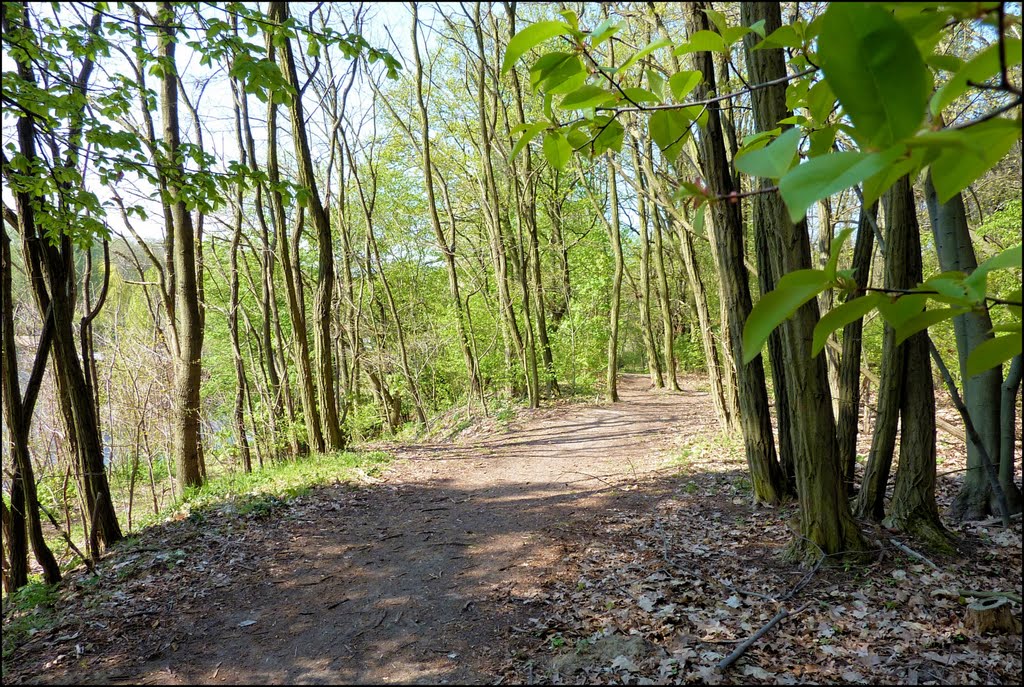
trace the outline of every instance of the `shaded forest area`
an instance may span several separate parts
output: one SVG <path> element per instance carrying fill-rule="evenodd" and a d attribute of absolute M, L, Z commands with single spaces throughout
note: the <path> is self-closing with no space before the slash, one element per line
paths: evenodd
<path fill-rule="evenodd" d="M 580 500 L 590 522 L 629 527 L 666 565 L 626 594 L 646 613 L 664 611 L 678 551 L 694 553 L 687 493 L 701 494 L 708 510 L 722 497 L 702 480 L 727 465 L 734 510 L 761 514 L 772 551 L 750 548 L 750 571 L 771 555 L 810 578 L 879 565 L 893 546 L 925 569 L 974 564 L 980 585 L 945 580 L 942 623 L 963 605 L 965 627 L 994 652 L 988 669 L 919 677 L 1019 681 L 1020 623 L 1021 403 L 1021 10 L 1015 3 L 413 3 L 409 4 L 5 3 L 3 10 L 3 151 L 2 314 L 4 663 L 39 627 L 31 625 L 62 579 L 75 590 L 85 569 L 109 579 L 112 562 L 183 518 L 200 530 L 214 514 L 276 519 L 306 498 L 328 508 L 319 488 L 335 482 L 432 480 L 414 467 L 418 448 L 457 446 L 495 436 L 484 449 L 523 462 L 493 474 L 482 463 L 451 479 L 502 479 L 534 461 L 570 461 L 569 453 L 509 453 L 500 448 L 503 427 L 585 407 L 596 413 L 572 470 L 591 477 L 605 445 L 595 400 L 642 418 L 666 398 L 690 408 L 682 445 L 661 434 L 649 449 L 680 474 L 636 473 L 630 489 L 651 490 L 649 504 L 634 494 L 622 518 L 605 501 Z M 623 541 L 599 561 L 567 539 L 564 560 L 583 566 L 536 580 L 563 608 L 526 633 L 559 655 L 568 634 L 550 623 L 573 616 L 579 639 L 591 631 L 571 581 L 642 568 Z M 613 669 L 550 664 L 548 678 L 710 680 L 708 657 L 670 654 L 659 663 L 627 652 L 605 657 Z M 747 636 L 805 610 L 789 603 L 799 585 L 768 616 L 743 620 Z M 540 679 L 522 656 L 498 672 L 517 682 Z M 752 543 L 758 535 L 723 523 L 712 538 Z M 655 634 L 672 635 L 610 612 L 602 622 Z M 689 513 L 685 524 L 663 507 L 667 502 Z M 480 667 L 462 678 L 496 679 Z M 352 517 L 387 518 L 371 508 Z"/>

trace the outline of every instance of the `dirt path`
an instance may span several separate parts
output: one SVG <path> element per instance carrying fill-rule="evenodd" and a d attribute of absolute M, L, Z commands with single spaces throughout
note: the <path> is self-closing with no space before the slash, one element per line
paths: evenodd
<path fill-rule="evenodd" d="M 249 572 L 200 598 L 178 600 L 160 635 L 173 639 L 153 647 L 152 657 L 127 657 L 125 662 L 107 661 L 91 679 L 155 683 L 330 683 L 491 682 L 494 669 L 508 658 L 509 629 L 525 620 L 543 582 L 560 564 L 567 550 L 594 536 L 584 524 L 607 508 L 629 506 L 631 484 L 658 466 L 660 456 L 685 427 L 696 433 L 713 423 L 706 394 L 697 391 L 672 394 L 650 391 L 647 377 L 623 376 L 620 404 L 564 407 L 530 413 L 519 427 L 471 442 L 408 447 L 395 451 L 401 460 L 380 485 L 367 489 L 334 488 L 321 491 L 279 520 L 271 519 L 256 541 L 220 549 L 217 557 L 231 556 Z M 256 543 L 276 547 L 261 554 L 251 551 Z M 206 561 L 211 575 L 218 568 L 216 559 Z"/>

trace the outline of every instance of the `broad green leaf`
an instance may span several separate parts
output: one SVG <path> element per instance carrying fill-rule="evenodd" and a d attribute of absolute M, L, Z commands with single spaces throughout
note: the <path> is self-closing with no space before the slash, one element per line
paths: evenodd
<path fill-rule="evenodd" d="M 516 143 L 511 152 L 510 161 L 515 159 L 525 146 L 541 131 L 550 125 L 546 122 L 539 122 L 529 125 L 521 125 L 526 127 L 524 133 Z"/>
<path fill-rule="evenodd" d="M 830 281 L 836 278 L 838 266 L 838 262 L 842 248 L 845 243 L 854 230 L 851 226 L 840 231 L 838 235 L 834 237 L 830 244 L 830 251 L 828 260 L 824 271 Z"/>
<path fill-rule="evenodd" d="M 660 73 L 650 68 L 646 73 L 650 90 L 661 100 L 664 100 L 664 89 L 665 79 Z"/>
<path fill-rule="evenodd" d="M 933 291 L 933 299 L 953 305 L 968 306 L 972 304 L 972 300 L 969 296 L 968 289 L 965 285 L 965 275 L 961 273 L 946 273 L 928 279 L 915 290 L 923 292 Z"/>
<path fill-rule="evenodd" d="M 555 88 L 568 82 L 573 85 L 564 92 L 578 88 L 585 81 L 587 73 L 579 56 L 573 53 L 553 52 L 541 56 L 530 69 L 530 81 L 532 90 L 536 93 L 539 89 L 543 88 L 545 92 L 555 92 Z"/>
<path fill-rule="evenodd" d="M 792 166 L 797 156 L 797 150 L 801 133 L 798 128 L 791 128 L 765 147 L 736 156 L 735 165 L 738 170 L 752 176 L 774 178 L 782 177 Z"/>
<path fill-rule="evenodd" d="M 595 28 L 591 35 L 591 45 L 596 48 L 596 47 L 622 29 L 622 24 L 617 22 L 612 18 L 607 18 Z"/>
<path fill-rule="evenodd" d="M 606 115 L 602 118 L 595 120 L 596 127 L 594 133 L 596 136 L 593 142 L 592 151 L 594 155 L 598 155 L 610 149 L 620 153 L 625 129 L 619 121 Z"/>
<path fill-rule="evenodd" d="M 670 77 L 669 82 L 670 89 L 675 99 L 678 103 L 683 103 L 685 99 L 703 80 L 703 76 L 701 72 L 697 71 L 682 71 Z"/>
<path fill-rule="evenodd" d="M 743 153 L 761 148 L 768 144 L 782 133 L 782 128 L 781 126 L 769 131 L 760 132 L 746 136 L 743 140 L 739 152 Z"/>
<path fill-rule="evenodd" d="M 636 103 L 660 103 L 661 99 L 657 95 L 646 89 L 638 87 L 624 87 L 623 91 L 628 99 Z"/>
<path fill-rule="evenodd" d="M 959 71 L 964 65 L 964 61 L 960 58 L 953 55 L 937 54 L 932 54 L 926 58 L 926 63 L 935 69 L 954 73 Z M 935 98 L 942 89 L 941 87 L 932 98 L 933 107 L 935 102 Z"/>
<path fill-rule="evenodd" d="M 1021 137 L 1021 121 L 995 118 L 961 130 L 942 132 L 957 135 L 962 144 L 945 150 L 931 165 L 931 175 L 940 203 L 946 202 L 999 162 Z"/>
<path fill-rule="evenodd" d="M 983 83 L 1001 72 L 999 44 L 995 43 L 987 48 L 961 67 L 952 78 L 940 87 L 931 98 L 930 109 L 933 116 L 938 115 L 969 88 L 968 81 L 975 83 Z M 1004 39 L 1007 68 L 1020 64 L 1022 59 L 1022 40 L 1010 37 Z"/>
<path fill-rule="evenodd" d="M 1022 244 L 1017 244 L 984 261 L 964 280 L 965 286 L 984 293 L 986 289 L 987 276 L 989 272 L 996 270 L 1022 268 Z"/>
<path fill-rule="evenodd" d="M 567 94 L 558 105 L 562 109 L 584 109 L 590 107 L 595 107 L 603 104 L 615 98 L 615 95 L 602 87 L 591 84 L 587 84 Z"/>
<path fill-rule="evenodd" d="M 543 148 L 545 156 L 551 166 L 560 171 L 564 169 L 572 154 L 572 147 L 566 139 L 561 133 L 555 131 L 548 134 L 544 139 Z"/>
<path fill-rule="evenodd" d="M 706 204 L 702 203 L 696 208 L 693 226 L 693 230 L 696 235 L 703 236 L 704 234 L 705 216 Z"/>
<path fill-rule="evenodd" d="M 929 296 L 925 294 L 920 294 L 902 295 L 894 300 L 884 299 L 878 303 L 878 309 L 883 317 L 893 329 L 898 329 L 905 322 L 923 311 Z"/>
<path fill-rule="evenodd" d="M 578 18 L 577 14 L 571 10 L 568 9 L 559 11 L 559 14 L 564 17 L 567 22 L 573 29 L 577 30 L 579 29 Z"/>
<path fill-rule="evenodd" d="M 810 114 L 811 119 L 819 123 L 824 123 L 834 106 L 835 102 L 835 97 L 831 89 L 827 80 L 823 79 L 814 84 L 809 90 L 807 96 L 807 108 Z"/>
<path fill-rule="evenodd" d="M 658 146 L 667 159 L 674 162 L 681 150 L 690 126 L 691 121 L 681 110 L 658 110 L 651 115 L 648 121 L 649 131 L 651 138 Z"/>
<path fill-rule="evenodd" d="M 979 345 L 967 356 L 966 373 L 968 377 L 972 377 L 991 368 L 999 366 L 1006 361 L 1022 353 L 1022 333 L 1013 333 L 989 339 Z"/>
<path fill-rule="evenodd" d="M 750 31 L 758 35 L 762 40 L 766 37 L 764 25 L 767 21 L 762 19 L 756 22 L 749 27 Z"/>
<path fill-rule="evenodd" d="M 656 50 L 669 46 L 673 43 L 668 39 L 661 39 L 652 42 L 633 55 L 615 71 L 620 73 L 625 71 L 638 61 Z"/>
<path fill-rule="evenodd" d="M 818 44 L 818 60 L 829 84 L 856 128 L 856 138 L 865 147 L 886 148 L 914 133 L 923 120 L 930 91 L 929 73 L 911 34 L 885 8 L 869 3 L 831 3 L 823 16 Z"/>
<path fill-rule="evenodd" d="M 968 312 L 970 308 L 958 307 L 950 307 L 952 308 L 930 309 L 910 317 L 903 321 L 900 326 L 895 327 L 895 343 L 900 346 L 906 339 L 935 324 Z"/>
<path fill-rule="evenodd" d="M 722 36 L 710 30 L 701 30 L 694 33 L 687 42 L 681 45 L 674 50 L 673 54 L 678 56 L 686 53 L 712 51 L 723 52 L 727 52 L 728 49 Z"/>
<path fill-rule="evenodd" d="M 865 205 L 869 206 L 875 203 L 897 180 L 909 174 L 913 181 L 924 164 L 924 150 L 911 148 L 910 157 L 900 159 L 864 181 L 862 188 L 862 193 Z"/>
<path fill-rule="evenodd" d="M 838 329 L 862 317 L 875 308 L 884 297 L 877 293 L 872 293 L 848 301 L 834 308 L 821 317 L 814 330 L 811 354 L 813 358 L 818 355 L 825 345 L 829 335 Z"/>
<path fill-rule="evenodd" d="M 808 152 L 809 156 L 813 158 L 826 154 L 831 150 L 834 144 L 836 136 L 836 129 L 835 124 L 818 129 L 813 129 L 808 136 L 810 144 Z"/>
<path fill-rule="evenodd" d="M 771 33 L 755 46 L 754 50 L 786 47 L 795 48 L 799 48 L 802 44 L 802 40 L 794 25 L 784 25 Z"/>
<path fill-rule="evenodd" d="M 502 64 L 502 74 L 506 73 L 523 54 L 546 40 L 556 36 L 570 34 L 573 29 L 567 24 L 560 21 L 544 21 L 528 25 L 515 34 L 508 44 Z"/>
<path fill-rule="evenodd" d="M 810 160 L 797 166 L 779 180 L 780 191 L 789 211 L 792 221 L 799 221 L 814 202 L 857 184 L 886 168 L 902 154 L 902 147 L 897 146 L 881 153 L 868 153 L 848 151 L 827 154 Z"/>
<path fill-rule="evenodd" d="M 742 345 L 743 351 L 743 363 L 747 364 L 759 354 L 770 333 L 780 324 L 796 312 L 798 308 L 815 297 L 828 286 L 830 281 L 822 271 L 806 269 L 788 273 L 781 278 L 774 290 L 764 295 L 753 308 L 744 325 Z"/>

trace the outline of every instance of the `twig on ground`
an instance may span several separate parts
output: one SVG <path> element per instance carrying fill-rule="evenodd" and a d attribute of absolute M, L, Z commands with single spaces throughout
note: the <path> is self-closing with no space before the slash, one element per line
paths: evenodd
<path fill-rule="evenodd" d="M 810 604 L 810 601 L 792 612 L 782 609 L 765 625 L 749 638 L 741 643 L 732 653 L 721 661 L 717 667 L 719 671 L 723 671 L 742 656 L 755 642 L 763 636 L 775 625 L 784 619 L 798 614 L 807 608 Z"/>
<path fill-rule="evenodd" d="M 933 570 L 938 570 L 939 568 L 936 564 L 926 557 L 898 541 L 898 540 L 890 538 L 890 542 L 899 549 L 908 555 L 929 565 Z"/>

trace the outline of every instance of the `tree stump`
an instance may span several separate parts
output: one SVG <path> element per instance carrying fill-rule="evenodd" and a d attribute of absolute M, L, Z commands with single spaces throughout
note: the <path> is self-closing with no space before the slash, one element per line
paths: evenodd
<path fill-rule="evenodd" d="M 990 632 L 998 634 L 1018 633 L 1022 630 L 1020 623 L 1013 614 L 1010 601 L 1005 598 L 989 598 L 976 601 L 967 606 L 967 613 L 964 625 L 978 635 Z"/>

